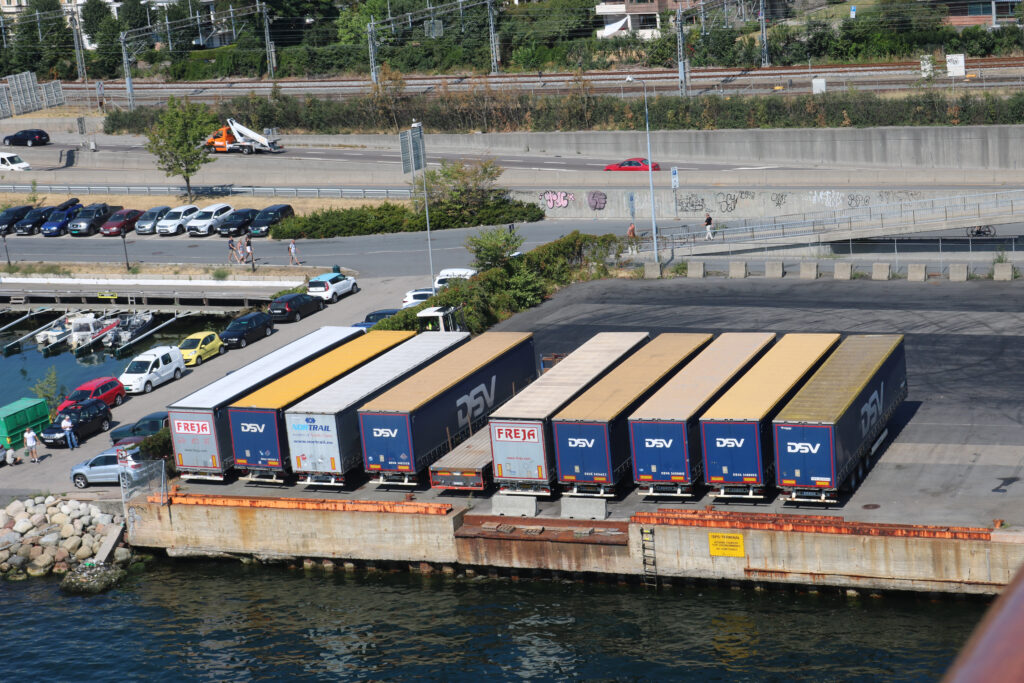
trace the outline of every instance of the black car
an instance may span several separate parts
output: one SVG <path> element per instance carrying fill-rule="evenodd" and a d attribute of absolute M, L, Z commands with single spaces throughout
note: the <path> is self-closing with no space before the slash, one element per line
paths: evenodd
<path fill-rule="evenodd" d="M 21 220 L 34 208 L 30 205 L 23 205 L 9 208 L 0 213 L 0 234 L 9 234 L 15 229 L 15 225 Z"/>
<path fill-rule="evenodd" d="M 318 297 L 313 297 L 307 294 L 296 293 L 284 295 L 272 301 L 269 307 L 270 313 L 275 321 L 281 320 L 300 321 L 303 317 L 324 309 L 325 303 L 323 299 Z"/>
<path fill-rule="evenodd" d="M 88 236 L 94 234 L 103 223 L 115 212 L 123 207 L 111 207 L 104 203 L 97 203 L 88 205 L 80 211 L 76 217 L 69 225 L 69 231 L 72 236 L 84 235 Z"/>
<path fill-rule="evenodd" d="M 363 321 L 355 323 L 351 326 L 367 329 L 371 328 L 379 322 L 392 316 L 400 312 L 400 309 L 380 309 L 367 314 Z"/>
<path fill-rule="evenodd" d="M 5 146 L 15 145 L 31 147 L 37 145 L 44 145 L 49 143 L 50 139 L 47 133 L 40 129 L 28 129 L 19 131 L 11 135 L 4 137 L 3 142 Z"/>
<path fill-rule="evenodd" d="M 109 429 L 112 417 L 110 409 L 105 402 L 99 399 L 88 399 L 65 408 L 52 424 L 44 429 L 40 435 L 43 442 L 52 447 L 57 446 L 66 446 L 64 430 L 60 427 L 65 415 L 71 418 L 74 432 L 80 441 L 93 434 Z"/>
<path fill-rule="evenodd" d="M 115 444 L 124 439 L 134 437 L 145 437 L 156 433 L 168 425 L 168 414 L 166 411 L 150 413 L 133 424 L 123 425 L 118 427 L 110 432 L 111 442 Z"/>
<path fill-rule="evenodd" d="M 218 228 L 219 234 L 224 237 L 233 236 L 240 236 L 248 233 L 250 225 L 260 212 L 255 209 L 240 209 L 232 212 L 224 222 Z"/>
<path fill-rule="evenodd" d="M 285 204 L 279 204 L 270 206 L 262 210 L 251 223 L 250 228 L 251 235 L 256 236 L 266 236 L 269 232 L 270 228 L 286 218 L 294 216 L 294 211 L 291 205 Z"/>
<path fill-rule="evenodd" d="M 242 316 L 232 321 L 224 331 L 219 334 L 221 341 L 230 347 L 244 348 L 250 342 L 258 340 L 271 334 L 273 330 L 274 322 L 269 314 L 261 312 L 254 312 Z"/>
<path fill-rule="evenodd" d="M 49 218 L 56 208 L 51 206 L 49 207 L 41 207 L 33 209 L 26 214 L 24 218 L 19 221 L 15 224 L 15 230 L 18 235 L 32 235 L 40 232 L 40 228 Z"/>

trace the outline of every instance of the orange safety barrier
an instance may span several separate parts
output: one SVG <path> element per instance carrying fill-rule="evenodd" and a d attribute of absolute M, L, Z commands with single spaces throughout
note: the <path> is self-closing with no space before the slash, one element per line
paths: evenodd
<path fill-rule="evenodd" d="M 846 521 L 843 517 L 816 515 L 782 515 L 770 513 L 757 513 L 704 510 L 660 509 L 655 512 L 637 512 L 631 516 L 630 522 L 636 524 L 767 530 L 848 535 L 926 538 L 936 538 L 991 541 L 991 530 L 986 528 L 872 523 Z"/>
<path fill-rule="evenodd" d="M 286 509 L 349 512 L 377 512 L 401 514 L 446 515 L 452 511 L 452 504 L 389 501 L 312 499 L 302 498 L 277 498 L 178 493 L 173 490 L 168 497 L 168 502 L 173 505 L 198 505 L 228 507 L 241 507 L 267 509 Z M 154 497 L 149 497 L 150 502 L 162 502 Z"/>

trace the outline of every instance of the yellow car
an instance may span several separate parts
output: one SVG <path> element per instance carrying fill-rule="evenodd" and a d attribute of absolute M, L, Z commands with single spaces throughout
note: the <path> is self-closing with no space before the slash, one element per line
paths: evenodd
<path fill-rule="evenodd" d="M 200 366 L 203 361 L 212 357 L 226 353 L 227 349 L 216 332 L 210 331 L 203 331 L 191 335 L 183 340 L 179 346 L 186 366 Z"/>

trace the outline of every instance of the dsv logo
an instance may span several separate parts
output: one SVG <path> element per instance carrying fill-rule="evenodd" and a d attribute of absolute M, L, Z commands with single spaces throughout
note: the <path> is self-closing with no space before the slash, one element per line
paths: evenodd
<path fill-rule="evenodd" d="M 576 438 L 567 438 L 567 444 L 569 448 L 590 448 L 594 447 L 595 439 Z"/>
<path fill-rule="evenodd" d="M 789 442 L 787 445 L 787 452 L 793 454 L 799 453 L 800 454 L 815 454 L 819 451 L 821 444 L 817 443 L 813 444 L 809 443 Z"/>
<path fill-rule="evenodd" d="M 456 400 L 456 407 L 459 427 L 467 427 L 475 420 L 489 413 L 494 404 L 495 396 L 496 376 L 492 375 L 489 391 L 485 383 L 481 383 L 466 394 Z"/>
<path fill-rule="evenodd" d="M 241 423 L 240 427 L 240 431 L 244 433 L 263 433 L 265 429 L 265 425 L 261 424 L 253 423 Z"/>
<path fill-rule="evenodd" d="M 673 439 L 651 438 L 645 438 L 644 443 L 644 448 L 670 448 L 674 440 Z"/>
<path fill-rule="evenodd" d="M 716 447 L 721 448 L 741 448 L 746 440 L 744 439 L 726 438 L 718 437 L 715 442 Z"/>
<path fill-rule="evenodd" d="M 373 428 L 372 433 L 373 437 L 378 438 L 393 438 L 397 437 L 398 433 L 398 429 L 380 428 Z"/>
<path fill-rule="evenodd" d="M 877 391 L 873 392 L 860 410 L 862 437 L 866 437 L 875 425 L 881 419 L 884 394 L 884 381 Z"/>

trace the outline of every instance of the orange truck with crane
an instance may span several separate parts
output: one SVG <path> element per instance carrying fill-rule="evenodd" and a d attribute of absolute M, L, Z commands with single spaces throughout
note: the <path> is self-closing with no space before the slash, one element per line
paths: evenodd
<path fill-rule="evenodd" d="M 213 132 L 204 144 L 209 149 L 215 152 L 232 152 L 239 151 L 245 154 L 252 154 L 257 151 L 274 152 L 284 151 L 276 139 L 270 139 L 270 129 L 265 130 L 265 134 L 262 135 L 242 125 L 232 118 L 227 118 L 227 125 Z"/>

